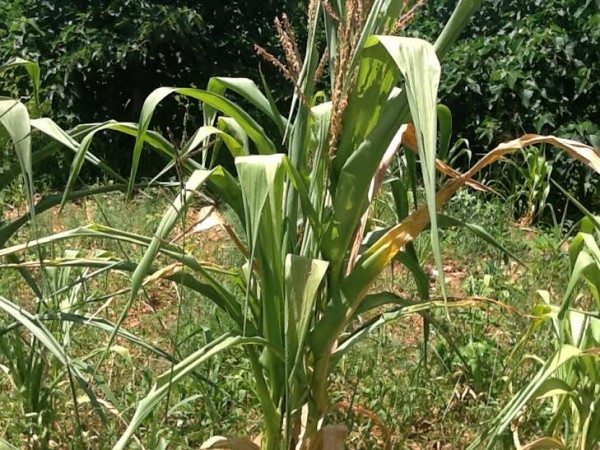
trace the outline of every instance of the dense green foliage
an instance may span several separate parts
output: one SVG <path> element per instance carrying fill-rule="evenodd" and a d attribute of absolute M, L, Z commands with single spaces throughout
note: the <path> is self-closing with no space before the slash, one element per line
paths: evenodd
<path fill-rule="evenodd" d="M 154 89 L 161 86 L 188 86 L 205 87 L 209 78 L 216 75 L 228 76 L 257 72 L 259 61 L 253 47 L 257 41 L 266 45 L 276 38 L 272 20 L 285 11 L 292 13 L 297 7 L 296 1 L 230 1 L 210 0 L 199 2 L 191 0 L 163 1 L 155 2 L 131 0 L 115 1 L 80 1 L 16 0 L 0 7 L 0 64 L 16 56 L 40 62 L 42 78 L 42 110 L 62 126 L 68 128 L 78 123 L 108 120 L 137 121 L 144 98 Z M 182 114 L 183 109 L 174 102 L 162 108 L 156 119 L 158 125 L 169 126 L 177 136 L 186 125 L 192 127 L 201 118 L 197 108 Z M 126 173 L 130 158 L 128 140 L 109 138 L 95 145 L 96 153 Z M 4 74 L 0 94 L 18 98 L 31 93 L 29 80 L 24 71 Z M 291 88 L 282 78 L 274 87 L 283 95 L 289 95 Z M 144 167 L 153 172 L 162 165 L 162 160 L 150 158 Z M 64 182 L 61 175 L 65 170 L 59 169 L 54 172 L 56 186 Z"/>
<path fill-rule="evenodd" d="M 88 121 L 104 120 L 109 117 L 119 120 L 137 120 L 143 99 L 158 86 L 205 85 L 209 77 L 216 75 L 226 76 L 256 70 L 257 62 L 253 49 L 254 42 L 267 42 L 274 33 L 271 25 L 274 17 L 290 7 L 291 2 L 204 1 L 198 2 L 187 0 L 152 2 L 132 0 L 105 2 L 19 0 L 0 11 L 0 24 L 6 24 L 6 28 L 0 28 L 0 61 L 16 56 L 39 61 L 43 75 L 42 82 L 52 106 L 53 117 L 65 126 L 65 120 Z"/>
<path fill-rule="evenodd" d="M 210 77 L 255 73 L 259 63 L 252 46 L 257 43 L 273 48 L 276 34 L 271 20 L 284 11 L 293 14 L 302 2 L 216 1 L 139 2 L 130 0 L 115 2 L 82 2 L 18 0 L 0 11 L 0 62 L 18 56 L 40 61 L 43 85 L 47 94 L 42 109 L 65 127 L 83 121 L 96 121 L 108 119 L 137 121 L 143 99 L 158 86 L 205 86 Z M 455 133 L 468 139 L 474 151 L 478 153 L 497 143 L 527 132 L 562 134 L 586 141 L 597 147 L 600 143 L 598 100 L 600 96 L 600 8 L 597 0 L 539 1 L 487 0 L 459 45 L 451 50 L 444 68 L 440 96 L 453 112 Z M 590 206 L 600 197 L 600 182 L 585 168 L 574 166 L 564 157 L 550 154 L 547 160 L 553 164 L 553 177 Z M 429 0 L 408 31 L 425 38 L 435 36 L 449 17 L 457 1 Z M 182 129 L 198 122 L 197 109 L 186 110 L 171 102 L 161 108 L 156 119 L 157 126 L 169 127 L 179 136 Z M 129 145 L 128 141 L 112 138 L 96 145 L 96 153 L 127 173 L 129 154 L 120 150 Z M 3 86 L 14 97 L 30 91 L 27 78 L 16 73 L 4 78 Z M 525 181 L 520 173 L 503 170 L 506 194 L 510 194 Z M 280 76 L 270 77 L 273 90 L 282 98 L 291 94 L 291 86 Z M 147 158 L 142 166 L 142 174 L 153 172 L 163 163 L 155 158 Z M 294 14 L 294 23 L 301 32 L 305 27 L 303 14 Z M 554 190 L 549 193 L 548 203 L 562 206 Z M 57 171 L 55 182 L 64 182 Z M 274 71 L 268 64 L 263 69 Z"/>
<path fill-rule="evenodd" d="M 600 45 L 600 13 L 597 1 L 557 0 L 524 2 L 516 0 L 487 0 L 458 45 L 451 50 L 446 63 L 441 91 L 443 98 L 453 112 L 457 128 L 475 142 L 487 145 L 527 132 L 536 133 L 548 133 L 567 127 L 590 139 L 597 146 L 600 142 L 597 128 L 587 122 L 598 119 L 599 112 L 597 101 L 600 96 Z M 435 0 L 429 2 L 426 11 L 418 16 L 415 26 L 429 36 L 451 12 L 451 2 Z"/>
<path fill-rule="evenodd" d="M 589 142 L 596 147 L 600 147 L 600 111 L 597 106 L 600 94 L 600 3 L 596 0 L 538 0 L 526 2 L 518 0 L 486 0 L 474 19 L 473 23 L 447 57 L 440 90 L 441 99 L 453 112 L 455 128 L 460 136 L 467 138 L 476 153 L 524 133 L 558 134 Z M 600 182 L 586 169 L 574 166 L 560 155 L 554 162 L 554 178 L 588 204 L 600 198 Z M 432 36 L 452 11 L 454 1 L 430 0 L 411 28 L 417 35 Z M 515 172 L 510 175 L 518 185 L 523 179 Z M 554 160 L 554 155 L 548 155 L 550 161 Z"/>

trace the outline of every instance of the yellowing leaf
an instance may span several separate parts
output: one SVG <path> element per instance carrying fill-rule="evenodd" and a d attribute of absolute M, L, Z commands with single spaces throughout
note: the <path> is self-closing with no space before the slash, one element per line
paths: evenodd
<path fill-rule="evenodd" d="M 567 448 L 563 443 L 563 442 L 556 438 L 544 437 L 525 445 L 520 448 L 520 450 L 532 450 L 555 449 L 566 450 Z"/>
<path fill-rule="evenodd" d="M 391 229 L 361 255 L 354 269 L 342 283 L 342 289 L 349 302 L 357 307 L 368 290 L 369 286 L 399 251 L 403 250 L 407 243 L 415 239 L 429 224 L 430 216 L 427 206 L 425 205 L 415 211 L 399 224 Z M 542 143 L 548 143 L 556 146 L 566 151 L 572 156 L 600 173 L 600 152 L 596 149 L 578 142 L 551 136 L 527 135 L 499 145 L 488 153 L 470 169 L 462 175 L 449 181 L 435 196 L 435 204 L 438 209 L 450 199 L 456 191 L 470 180 L 480 171 L 489 165 L 497 161 L 503 156 L 514 152 L 525 147 Z M 352 317 L 349 313 L 345 317 Z"/>
<path fill-rule="evenodd" d="M 408 124 L 408 126 L 402 137 L 402 146 L 414 153 L 418 153 L 417 141 L 416 138 L 414 124 Z M 436 158 L 435 165 L 438 171 L 452 178 L 457 178 L 461 176 L 460 172 L 457 171 L 442 161 Z M 476 190 L 487 192 L 493 192 L 493 190 L 487 186 L 474 180 L 467 180 L 466 185 Z"/>
<path fill-rule="evenodd" d="M 251 441 L 244 439 L 232 437 L 214 436 L 206 441 L 201 445 L 200 449 L 227 450 L 260 450 L 259 446 Z"/>
<path fill-rule="evenodd" d="M 143 284 L 144 285 L 150 284 L 160 279 L 163 279 L 171 277 L 176 274 L 182 271 L 184 267 L 182 263 L 174 263 L 160 269 L 155 272 L 151 275 L 145 278 Z"/>

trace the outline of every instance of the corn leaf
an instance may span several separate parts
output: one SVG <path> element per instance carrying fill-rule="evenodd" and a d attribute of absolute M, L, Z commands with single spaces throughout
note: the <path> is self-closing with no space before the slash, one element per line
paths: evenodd
<path fill-rule="evenodd" d="M 438 37 L 434 45 L 436 52 L 440 60 L 444 58 L 448 51 L 457 39 L 469 22 L 474 13 L 478 10 L 484 0 L 460 0 L 456 6 L 451 16 Z"/>
<path fill-rule="evenodd" d="M 276 149 L 274 144 L 265 134 L 264 130 L 254 119 L 238 106 L 224 97 L 204 90 L 188 88 L 170 88 L 164 87 L 155 90 L 149 95 L 145 101 L 141 111 L 137 138 L 133 153 L 131 174 L 130 175 L 130 187 L 128 190 L 128 196 L 131 196 L 144 143 L 146 134 L 148 130 L 154 112 L 159 103 L 170 94 L 177 94 L 186 96 L 197 99 L 236 120 L 248 135 L 251 140 L 255 143 L 259 153 L 264 154 L 270 154 L 275 153 Z"/>
<path fill-rule="evenodd" d="M 217 355 L 230 348 L 253 344 L 258 345 L 262 344 L 264 341 L 258 338 L 233 337 L 224 335 L 198 350 L 193 353 L 168 371 L 159 376 L 154 387 L 139 403 L 132 419 L 129 423 L 127 428 L 112 450 L 120 450 L 124 449 L 131 438 L 144 419 L 154 412 L 159 402 L 168 394 L 175 384 L 179 382 L 186 376 L 195 371 L 198 366 L 214 356 Z"/>
<path fill-rule="evenodd" d="M 346 352 L 355 344 L 361 340 L 367 335 L 389 322 L 396 320 L 411 314 L 428 312 L 433 309 L 452 308 L 459 308 L 463 309 L 466 307 L 475 306 L 481 303 L 475 299 L 468 299 L 450 302 L 436 300 L 432 300 L 417 302 L 408 301 L 392 293 L 383 292 L 366 297 L 369 299 L 366 309 L 370 306 L 392 304 L 401 305 L 400 308 L 380 314 L 353 331 L 349 336 L 345 337 L 333 353 L 333 360 L 332 364 L 335 365 Z"/>
<path fill-rule="evenodd" d="M 185 185 L 184 192 L 177 196 L 167 212 L 163 217 L 155 234 L 138 267 L 132 277 L 132 288 L 131 297 L 133 298 L 137 293 L 142 284 L 144 278 L 148 272 L 161 246 L 175 225 L 178 219 L 184 212 L 187 208 L 188 203 L 195 193 L 206 181 L 213 171 L 196 170 L 190 177 Z"/>
<path fill-rule="evenodd" d="M 526 266 L 524 262 L 519 257 L 504 246 L 496 239 L 484 228 L 476 224 L 463 221 L 446 215 L 441 214 L 438 216 L 439 220 L 439 224 L 440 228 L 461 227 L 465 228 L 476 236 L 512 258 L 520 264 Z"/>
<path fill-rule="evenodd" d="M 61 204 L 61 209 L 63 208 L 79 174 L 85 160 L 88 156 L 90 146 L 96 134 L 101 131 L 110 130 L 117 131 L 134 136 L 137 127 L 132 124 L 113 121 L 108 121 L 94 128 L 88 133 L 84 137 L 77 147 L 76 153 L 71 165 L 69 176 L 63 195 L 63 201 Z M 143 142 L 147 142 L 156 148 L 173 157 L 175 153 L 171 145 L 164 140 L 159 138 L 155 135 L 144 134 L 143 138 Z M 70 142 L 65 137 L 53 132 L 51 136 L 58 140 L 65 145 Z M 50 132 L 55 130 L 47 125 L 44 130 Z M 130 181 L 129 188 L 133 190 L 133 185 Z M 125 181 L 123 177 L 117 175 L 118 178 Z"/>
<path fill-rule="evenodd" d="M 282 257 L 283 233 L 283 200 L 285 171 L 283 154 L 273 155 L 255 155 L 237 158 L 235 161 L 244 200 L 246 231 L 249 244 L 250 259 L 251 265 L 256 261 L 260 269 L 258 273 L 261 284 L 261 314 L 263 335 L 274 349 L 284 349 L 283 333 L 284 329 L 284 270 Z M 285 380 L 283 363 L 269 349 L 265 349 L 264 362 L 268 368 L 274 397 L 278 398 L 282 393 L 281 383 Z M 254 270 L 248 270 L 247 286 L 250 285 Z M 248 307 L 250 290 L 246 289 L 245 312 Z"/>
<path fill-rule="evenodd" d="M 7 441 L 2 438 L 0 438 L 0 450 L 18 450 L 18 447 L 16 447 L 11 444 Z"/>
<path fill-rule="evenodd" d="M 0 124 L 3 126 L 13 143 L 21 169 L 25 186 L 27 198 L 31 213 L 34 214 L 33 209 L 33 173 L 31 155 L 31 139 L 30 135 L 31 131 L 30 120 L 29 114 L 26 107 L 22 103 L 12 99 L 0 97 Z"/>
<path fill-rule="evenodd" d="M 42 344 L 75 378 L 92 403 L 98 410 L 103 421 L 106 419 L 100 408 L 100 406 L 93 389 L 90 388 L 81 370 L 83 368 L 80 363 L 73 361 L 65 351 L 61 344 L 56 340 L 54 336 L 39 319 L 15 304 L 5 298 L 0 296 L 0 308 L 18 322 Z"/>
<path fill-rule="evenodd" d="M 275 103 L 270 101 L 267 96 L 264 95 L 253 81 L 247 78 L 215 77 L 210 79 L 206 91 L 223 96 L 229 91 L 235 92 L 259 110 L 275 124 L 281 132 L 285 127 L 285 118 L 281 116 L 276 107 Z M 205 119 L 204 124 L 213 124 L 216 114 L 216 109 L 209 105 L 204 110 Z"/>
<path fill-rule="evenodd" d="M 399 116 L 406 117 L 406 102 L 397 90 L 392 92 L 393 86 L 403 77 L 405 81 L 405 90 L 415 126 L 425 179 L 427 196 L 430 200 L 435 190 L 436 106 L 440 67 L 432 46 L 426 42 L 418 39 L 383 36 L 373 36 L 367 40 L 363 60 L 360 66 L 355 96 L 351 98 L 346 116 L 353 124 L 351 137 L 342 136 L 333 165 L 334 171 L 340 170 L 335 192 L 332 219 L 323 242 L 323 252 L 332 263 L 333 279 L 343 274 L 343 259 L 357 225 L 367 206 L 367 198 L 369 187 L 385 151 L 395 137 L 399 127 L 393 127 Z M 434 222 L 432 229 L 435 233 L 437 229 Z M 434 250 L 437 241 L 433 239 Z"/>
<path fill-rule="evenodd" d="M 448 153 L 452 136 L 452 131 L 453 123 L 451 111 L 447 106 L 441 104 L 437 106 L 437 113 L 439 129 L 439 148 L 438 152 L 439 156 L 442 161 L 447 161 L 448 157 Z"/>
<path fill-rule="evenodd" d="M 436 165 L 437 108 L 437 93 L 441 69 L 433 47 L 424 41 L 407 38 L 397 38 L 386 36 L 372 38 L 372 45 L 381 44 L 387 51 L 404 77 L 409 106 L 416 133 L 426 198 L 430 214 L 431 228 L 431 240 L 434 256 L 441 280 L 442 292 L 445 292 L 441 254 L 435 204 L 436 178 Z"/>
<path fill-rule="evenodd" d="M 484 441 L 491 435 L 491 439 L 486 448 L 490 450 L 492 449 L 496 440 L 512 422 L 515 417 L 543 385 L 560 367 L 572 359 L 582 355 L 582 350 L 576 347 L 568 345 L 564 345 L 556 351 L 552 358 L 547 361 L 534 377 L 532 381 L 515 396 L 511 400 L 492 423 L 492 425 L 475 439 L 467 449 L 474 450 L 480 448 Z"/>
<path fill-rule="evenodd" d="M 423 206 L 412 213 L 398 225 L 392 228 L 369 249 L 363 253 L 357 264 L 355 269 L 343 282 L 342 288 L 348 298 L 358 298 L 366 292 L 366 287 L 373 281 L 376 276 L 406 244 L 414 240 L 423 229 L 428 225 L 429 215 L 427 206 Z M 457 190 L 482 169 L 497 161 L 502 157 L 528 145 L 534 145 L 543 142 L 554 144 L 565 150 L 571 155 L 584 162 L 591 167 L 600 167 L 600 154 L 597 150 L 578 142 L 551 136 L 526 135 L 521 138 L 501 144 L 487 154 L 462 176 L 448 182 L 436 195 L 436 204 L 439 209 Z"/>
<path fill-rule="evenodd" d="M 55 122 L 48 118 L 31 119 L 31 126 L 69 149 L 77 154 L 80 148 L 80 144 L 68 133 L 58 126 Z M 121 176 L 89 151 L 86 151 L 83 156 L 86 160 L 100 168 L 113 178 L 122 182 L 126 182 L 125 178 Z"/>
<path fill-rule="evenodd" d="M 318 290 L 325 277 L 328 266 L 326 261 L 317 260 L 295 255 L 287 255 L 285 263 L 285 287 L 286 291 L 285 312 L 285 327 L 286 357 L 288 366 L 291 370 L 288 374 L 288 378 L 293 377 L 300 363 L 303 348 L 307 338 L 310 321 L 314 313 L 314 306 L 317 299 Z"/>
<path fill-rule="evenodd" d="M 34 92 L 35 103 L 39 106 L 40 77 L 40 69 L 39 65 L 35 62 L 31 61 L 18 57 L 14 57 L 5 63 L 0 66 L 0 73 L 1 73 L 8 69 L 13 69 L 19 67 L 23 67 L 28 73 L 32 81 Z"/>
<path fill-rule="evenodd" d="M 242 192 L 240 187 L 237 181 L 227 170 L 220 166 L 216 166 L 213 170 L 212 174 L 208 181 L 209 187 L 215 189 L 223 200 L 226 203 L 233 209 L 243 227 L 245 227 L 245 217 Z"/>
<path fill-rule="evenodd" d="M 215 148 L 223 141 L 233 157 L 241 156 L 248 153 L 247 145 L 242 146 L 241 142 L 224 130 L 210 126 L 201 126 L 185 144 L 178 155 L 169 143 L 169 151 L 165 152 L 171 159 L 157 175 L 153 178 L 152 183 L 174 168 L 178 163 L 182 163 L 188 169 L 199 169 L 206 168 L 207 155 L 205 150 L 203 154 L 201 165 L 191 158 L 192 154 L 208 142 L 209 138 L 214 137 L 220 141 L 215 143 Z M 151 132 L 147 132 L 147 138 L 151 136 Z M 137 135 L 137 126 L 133 135 Z"/>

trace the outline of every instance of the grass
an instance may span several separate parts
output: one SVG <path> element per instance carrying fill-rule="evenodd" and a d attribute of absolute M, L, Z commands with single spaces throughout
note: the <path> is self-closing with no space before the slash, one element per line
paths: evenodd
<path fill-rule="evenodd" d="M 334 375 L 329 419 L 346 424 L 351 431 L 348 448 L 365 449 L 383 448 L 389 434 L 394 449 L 464 448 L 483 422 L 492 418 L 514 390 L 524 384 L 533 367 L 524 366 L 517 378 L 512 372 L 519 360 L 507 360 L 530 320 L 523 316 L 531 311 L 535 289 L 543 288 L 562 293 L 567 280 L 568 259 L 557 232 L 535 228 L 521 229 L 513 224 L 509 206 L 499 201 L 484 202 L 479 196 L 464 191 L 448 204 L 447 212 L 464 220 L 476 217 L 482 226 L 526 264 L 526 268 L 504 258 L 499 252 L 463 230 L 443 230 L 442 245 L 450 297 L 479 296 L 497 300 L 507 307 L 490 304 L 483 308 L 449 312 L 450 322 L 442 311 L 436 317 L 445 329 L 431 328 L 425 360 L 423 341 L 424 321 L 417 315 L 387 325 L 351 350 Z M 153 435 L 157 446 L 161 437 L 171 441 L 172 448 L 197 448 L 209 435 L 224 434 L 253 437 L 260 429 L 261 416 L 252 390 L 248 364 L 235 350 L 212 359 L 202 370 L 202 378 L 191 379 L 175 387 L 168 401 L 141 432 Z M 228 328 L 228 320 L 206 301 L 165 281 L 149 286 L 124 323 L 126 329 L 171 353 L 187 355 Z M 44 235 L 93 222 L 150 234 L 156 227 L 172 193 L 153 189 L 127 203 L 117 196 L 100 196 L 66 207 L 60 216 L 56 210 L 39 217 Z M 78 433 L 74 424 L 74 407 L 66 384 L 61 381 L 52 388 L 52 417 L 48 431 L 39 428 L 36 417 L 25 417 L 8 377 L 0 374 L 0 391 L 3 407 L 0 411 L 0 435 L 21 448 L 41 448 L 42 433 L 50 435 L 49 447 L 68 448 L 72 435 Z M 150 389 L 153 376 L 169 368 L 169 363 L 119 338 L 102 373 L 104 394 L 121 412 L 132 413 L 125 405 L 135 405 L 137 395 Z M 118 417 L 109 417 L 108 427 L 99 422 L 91 408 L 85 408 L 81 418 L 84 429 L 78 434 L 85 448 L 105 448 L 117 439 L 125 425 Z M 235 253 L 226 237 L 213 230 L 191 237 L 185 245 L 193 246 L 199 258 L 226 267 Z M 79 299 L 81 311 L 96 313 L 106 295 L 128 286 L 128 278 L 114 274 L 85 284 Z M 105 333 L 79 327 L 74 330 L 70 344 L 72 353 L 80 357 L 90 353 L 109 338 Z M 33 300 L 14 271 L 4 270 L 0 277 L 0 294 L 29 309 Z M 386 271 L 375 286 L 414 297 L 416 290 L 409 277 L 399 269 Z M 426 234 L 416 245 L 432 277 L 436 271 Z M 100 316 L 115 322 L 123 295 L 101 310 Z M 140 249 L 105 244 L 104 250 L 139 258 Z M 104 243 L 77 241 L 81 251 L 99 250 Z M 524 351 L 541 354 L 543 340 L 532 340 Z M 462 352 L 459 359 L 441 332 Z M 60 256 L 66 248 L 55 245 L 51 252 Z M 538 432 L 534 426 L 520 430 L 521 434 Z M 181 227 L 193 223 L 193 211 Z M 190 401 L 178 403 L 196 392 Z M 178 336 L 191 336 L 182 342 Z"/>

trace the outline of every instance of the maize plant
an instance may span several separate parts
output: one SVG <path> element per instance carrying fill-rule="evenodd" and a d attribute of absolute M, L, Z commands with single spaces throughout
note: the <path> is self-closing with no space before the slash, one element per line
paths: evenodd
<path fill-rule="evenodd" d="M 565 293 L 557 304 L 553 302 L 550 292 L 543 290 L 536 293 L 537 303 L 533 311 L 535 318 L 521 342 L 519 347 L 546 324 L 550 324 L 555 349 L 530 382 L 515 395 L 487 430 L 478 437 L 470 448 L 480 448 L 486 438 L 491 436 L 487 448 L 492 448 L 496 441 L 511 424 L 516 424 L 526 417 L 524 411 L 526 407 L 535 408 L 538 399 L 541 406 L 548 401 L 551 405 L 551 418 L 543 432 L 543 436 L 525 445 L 526 448 L 595 449 L 600 442 L 600 364 L 598 358 L 600 354 L 600 321 L 598 315 L 600 301 L 600 218 L 585 210 L 586 216 L 582 222 L 580 230 L 571 243 L 569 251 L 571 274 Z M 585 298 L 584 291 L 578 292 L 581 280 L 588 289 L 591 308 L 581 308 Z M 521 448 L 518 426 L 512 425 L 513 439 L 517 447 Z M 571 198 L 576 204 L 578 200 Z"/>
<path fill-rule="evenodd" d="M 150 237 L 98 225 L 81 227 L 0 251 L 0 257 L 61 240 L 80 238 L 111 239 L 144 247 L 146 252 L 138 263 L 116 258 L 55 259 L 44 264 L 84 266 L 132 272 L 131 293 L 96 367 L 100 367 L 142 286 L 162 278 L 189 288 L 216 304 L 235 324 L 231 331 L 177 362 L 156 380 L 153 388 L 139 403 L 115 449 L 124 449 L 146 417 L 150 416 L 176 383 L 196 372 L 205 361 L 229 348 L 242 347 L 249 362 L 263 420 L 262 435 L 252 442 L 233 437 L 213 437 L 203 448 L 322 449 L 343 448 L 344 429 L 323 422 L 329 406 L 327 379 L 343 356 L 358 340 L 385 323 L 411 313 L 423 313 L 434 308 L 469 306 L 473 301 L 453 302 L 428 298 L 426 287 L 417 303 L 388 292 L 374 292 L 371 285 L 394 259 L 402 261 L 418 278 L 423 272 L 409 244 L 429 228 L 437 266 L 442 274 L 436 211 L 462 186 L 487 189 L 472 178 L 482 169 L 512 151 L 548 141 L 600 172 L 600 158 L 594 149 L 573 141 L 530 135 L 497 147 L 462 175 L 436 159 L 438 122 L 437 91 L 441 71 L 440 61 L 482 1 L 462 0 L 434 45 L 419 39 L 396 36 L 414 13 L 405 0 L 312 0 L 308 9 L 309 32 L 303 55 L 286 18 L 276 23 L 287 58 L 284 64 L 259 47 L 257 52 L 277 65 L 294 86 L 294 96 L 285 115 L 279 111 L 264 79 L 261 88 L 247 78 L 212 78 L 205 89 L 160 87 L 145 100 L 138 124 L 108 122 L 96 126 L 79 141 L 63 202 L 67 201 L 95 134 L 105 129 L 136 135 L 128 193 L 134 193 L 137 168 L 145 145 L 172 159 L 165 168 L 189 174 L 155 233 Z M 246 262 L 225 272 L 201 262 L 168 237 L 200 189 L 217 196 L 231 208 L 244 233 L 240 236 L 215 210 L 208 213 L 204 227 L 223 226 Z M 367 228 L 370 208 L 397 153 L 401 148 L 417 156 L 426 202 L 418 208 L 404 208 L 397 223 L 371 234 Z M 202 105 L 204 123 L 180 149 L 149 128 L 155 107 L 170 94 L 197 99 Z M 214 162 L 221 150 L 229 151 L 235 160 L 236 176 Z M 255 117 L 231 99 L 236 95 L 258 112 Z M 436 169 L 449 178 L 445 185 L 436 193 Z M 324 29 L 326 48 L 319 54 L 316 37 Z M 365 313 L 375 317 L 357 328 L 356 319 Z M 159 268 L 157 256 L 169 258 L 173 263 Z M 398 188 L 395 196 L 399 205 L 407 189 Z M 329 86 L 325 91 L 317 91 L 318 80 Z M 324 83 L 326 65 L 330 76 Z"/>
<path fill-rule="evenodd" d="M 69 315 L 72 302 L 77 295 L 80 287 L 75 287 L 65 294 L 63 283 L 70 268 L 43 267 L 40 279 L 34 277 L 16 255 L 10 254 L 7 258 L 8 266 L 15 266 L 36 297 L 36 310 L 32 312 L 26 311 L 22 306 L 0 296 L 0 309 L 14 321 L 4 324 L 0 330 L 0 353 L 7 364 L 2 367 L 18 395 L 21 409 L 29 424 L 33 425 L 29 430 L 30 436 L 35 435 L 39 445 L 47 447 L 50 437 L 51 424 L 57 403 L 54 394 L 58 385 L 68 373 L 73 403 L 77 404 L 76 389 L 82 389 L 103 418 L 106 418 L 99 406 L 98 400 L 84 373 L 90 369 L 86 362 L 69 356 L 71 324 L 82 323 L 82 318 L 76 314 L 61 323 L 55 319 L 46 324 L 41 318 L 55 315 L 56 310 L 61 309 Z M 26 194 L 29 212 L 11 221 L 0 218 L 0 247 L 4 248 L 9 240 L 31 222 L 33 231 L 37 235 L 36 216 L 61 203 L 63 196 L 52 195 L 44 198 L 36 204 L 34 200 L 34 168 L 52 158 L 62 146 L 75 153 L 80 146 L 77 140 L 94 129 L 95 125 L 82 125 L 68 132 L 63 131 L 50 118 L 31 118 L 27 106 L 21 101 L 7 97 L 0 97 L 0 142 L 16 154 L 15 162 L 0 174 L 0 191 L 4 192 L 20 177 Z M 20 58 L 13 58 L 0 66 L 0 76 L 9 70 L 25 69 L 32 80 L 34 109 L 39 109 L 40 73 L 39 64 Z M 109 176 L 122 183 L 75 191 L 68 194 L 67 199 L 75 199 L 98 193 L 105 193 L 124 189 L 123 178 L 89 152 L 84 159 L 97 166 Z M 32 132 L 39 132 L 51 138 L 51 142 L 38 149 L 32 150 Z M 0 438 L 0 446 L 13 447 Z M 27 329 L 29 335 L 22 333 L 21 328 Z"/>

